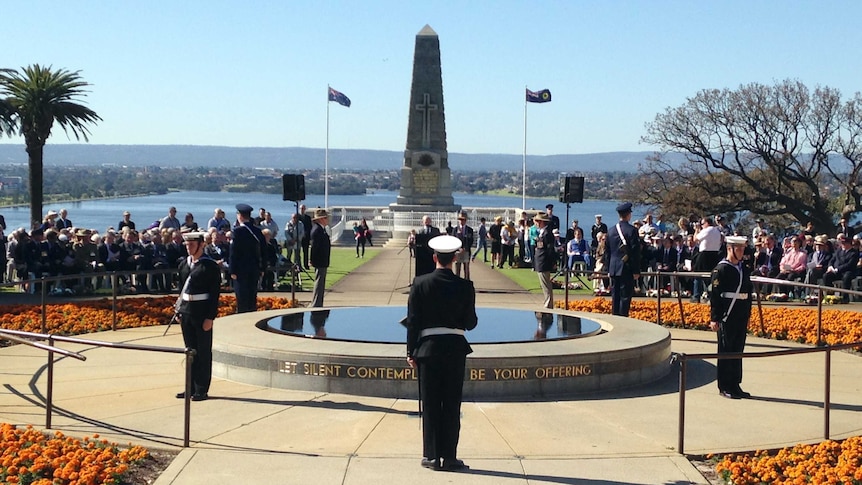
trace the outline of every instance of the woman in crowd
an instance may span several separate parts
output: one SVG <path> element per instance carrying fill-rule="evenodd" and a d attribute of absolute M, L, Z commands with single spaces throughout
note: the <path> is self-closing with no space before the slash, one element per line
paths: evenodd
<path fill-rule="evenodd" d="M 373 246 L 372 239 L 372 233 L 364 216 L 359 224 L 359 225 L 363 232 L 367 242 L 368 246 Z"/>
<path fill-rule="evenodd" d="M 567 242 L 567 248 L 568 262 L 567 267 L 569 271 L 572 271 L 575 262 L 584 262 L 587 268 L 590 264 L 589 257 L 589 251 L 586 242 L 583 237 L 583 230 L 579 227 L 577 227 L 574 232 L 574 236 L 571 240 Z"/>

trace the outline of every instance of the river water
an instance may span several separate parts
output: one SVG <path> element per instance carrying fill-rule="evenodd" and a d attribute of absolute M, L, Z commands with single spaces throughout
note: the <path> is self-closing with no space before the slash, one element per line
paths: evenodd
<path fill-rule="evenodd" d="M 254 216 L 262 206 L 272 213 L 273 218 L 282 228 L 295 208 L 294 201 L 283 201 L 280 194 L 185 191 L 166 194 L 113 199 L 95 200 L 46 205 L 43 211 L 67 209 L 69 218 L 75 226 L 96 229 L 102 232 L 108 227 L 117 227 L 124 211 L 128 210 L 138 229 L 147 227 L 152 223 L 167 215 L 169 206 L 175 206 L 178 211 L 177 216 L 181 223 L 186 212 L 191 212 L 200 226 L 204 226 L 217 207 L 224 209 L 229 220 L 234 220 L 235 204 L 246 203 L 255 208 Z M 603 214 L 605 223 L 616 222 L 615 209 L 618 202 L 606 200 L 585 200 L 584 202 L 571 204 L 569 212 L 569 220 L 576 218 L 587 233 L 593 223 L 595 214 Z M 372 194 L 358 195 L 329 195 L 329 207 L 386 207 L 395 202 L 399 192 L 393 191 L 378 191 Z M 521 208 L 522 198 L 516 197 L 454 193 L 455 202 L 465 208 L 484 207 L 497 207 L 503 209 Z M 0 209 L 7 222 L 7 234 L 16 228 L 28 226 L 29 207 Z M 526 209 L 543 209 L 549 202 L 555 205 L 555 213 L 563 221 L 566 217 L 566 205 L 551 198 L 543 199 L 526 198 Z M 309 208 L 323 206 L 324 195 L 310 195 L 303 203 Z"/>

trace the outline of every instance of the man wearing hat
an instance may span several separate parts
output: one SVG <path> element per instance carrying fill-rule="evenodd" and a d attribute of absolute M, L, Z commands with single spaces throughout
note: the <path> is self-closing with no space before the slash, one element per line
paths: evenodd
<path fill-rule="evenodd" d="M 744 349 L 750 313 L 753 288 L 750 271 L 742 261 L 748 239 L 744 236 L 727 236 L 725 240 L 726 244 L 726 255 L 711 272 L 712 288 L 710 294 L 711 311 L 710 316 L 710 329 L 717 331 L 718 353 L 741 353 Z M 732 399 L 747 398 L 751 395 L 740 388 L 742 377 L 742 359 L 719 359 L 717 365 L 717 380 L 720 396 Z"/>
<path fill-rule="evenodd" d="M 435 237 L 428 242 L 433 254 L 436 269 L 431 273 L 416 277 L 409 293 L 407 316 L 404 322 L 407 328 L 407 361 L 411 368 L 418 369 L 423 425 L 423 458 L 420 466 L 436 470 L 460 470 L 468 467 L 456 456 L 460 430 L 460 412 L 466 357 L 472 350 L 463 333 L 476 327 L 475 290 L 472 281 L 459 278 L 451 271 L 456 251 L 462 251 L 463 243 L 456 237 L 443 235 Z"/>
<path fill-rule="evenodd" d="M 423 217 L 423 226 L 417 230 L 415 245 L 415 277 L 434 271 L 435 265 L 432 257 L 433 252 L 428 245 L 429 240 L 441 234 L 439 229 L 432 225 L 432 218 L 427 215 Z"/>
<path fill-rule="evenodd" d="M 551 230 L 557 229 L 558 231 L 560 228 L 560 222 L 559 217 L 553 214 L 554 204 L 546 204 L 546 213 L 549 220 L 548 224 Z"/>
<path fill-rule="evenodd" d="M 327 271 L 330 264 L 331 241 L 329 235 L 325 229 L 328 224 L 328 219 L 329 215 L 325 209 L 318 208 L 314 212 L 312 219 L 312 227 L 310 233 L 310 264 L 315 268 L 315 275 L 311 305 L 313 307 L 322 307 L 324 298 L 325 283 Z"/>
<path fill-rule="evenodd" d="M 805 280 L 806 283 L 815 284 L 822 278 L 831 261 L 831 253 L 828 249 L 828 237 L 824 234 L 815 236 L 814 241 L 814 249 L 809 258 Z"/>
<path fill-rule="evenodd" d="M 230 276 L 233 281 L 237 307 L 237 313 L 252 312 L 257 310 L 257 294 L 258 282 L 265 269 L 264 255 L 266 252 L 265 239 L 259 228 L 252 224 L 251 217 L 252 207 L 246 204 L 237 204 L 237 224 L 233 230 L 233 236 L 230 246 L 228 260 Z"/>
<path fill-rule="evenodd" d="M 641 259 L 641 241 L 638 236 L 638 232 L 629 222 L 632 215 L 632 203 L 626 202 L 617 206 L 619 221 L 609 232 L 605 242 L 605 253 L 608 258 L 608 273 L 611 278 L 612 288 L 612 315 L 628 316 L 636 279 L 640 277 Z"/>
<path fill-rule="evenodd" d="M 534 268 L 537 273 L 544 297 L 544 307 L 550 309 L 554 307 L 553 296 L 553 284 L 550 277 L 554 273 L 555 265 L 559 261 L 559 256 L 556 250 L 555 237 L 549 225 L 551 221 L 545 213 L 540 212 L 532 219 L 539 230 L 536 242 L 536 248 L 533 260 Z"/>
<path fill-rule="evenodd" d="M 608 230 L 607 226 L 602 220 L 603 217 L 602 214 L 595 214 L 595 222 L 591 229 L 591 240 L 590 244 L 592 260 L 596 262 L 596 253 L 598 245 L 598 234 L 601 233 L 607 234 Z"/>
<path fill-rule="evenodd" d="M 467 213 L 463 211 L 458 214 L 458 225 L 453 228 L 453 236 L 462 241 L 462 250 L 456 253 L 455 274 L 461 277 L 461 271 L 463 266 L 463 278 L 470 281 L 470 268 L 471 252 L 474 239 L 474 229 L 467 224 Z"/>
<path fill-rule="evenodd" d="M 192 363 L 192 401 L 207 400 L 212 374 L 212 350 L 213 322 L 217 315 L 218 310 L 221 274 L 217 263 L 204 255 L 204 232 L 187 232 L 182 236 L 189 255 L 180 262 L 180 272 L 181 291 L 177 299 L 175 310 L 180 323 L 185 347 L 196 350 Z M 185 392 L 180 392 L 175 396 L 180 399 L 185 398 Z"/>

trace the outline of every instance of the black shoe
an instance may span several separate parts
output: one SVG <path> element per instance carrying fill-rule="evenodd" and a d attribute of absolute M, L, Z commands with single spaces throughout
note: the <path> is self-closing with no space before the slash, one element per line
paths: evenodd
<path fill-rule="evenodd" d="M 720 390 L 719 394 L 723 397 L 730 399 L 737 399 L 735 400 L 741 399 L 741 396 L 734 392 Z"/>
<path fill-rule="evenodd" d="M 184 399 L 185 397 L 185 392 L 178 392 L 175 397 L 178 399 Z"/>
<path fill-rule="evenodd" d="M 421 465 L 422 467 L 434 470 L 439 470 L 441 469 L 440 465 L 440 461 L 437 459 L 433 459 L 423 458 L 421 461 Z"/>
<path fill-rule="evenodd" d="M 452 458 L 450 459 L 443 459 L 442 470 L 453 471 L 464 470 L 470 468 L 461 460 Z"/>
<path fill-rule="evenodd" d="M 751 397 L 751 394 L 742 390 L 738 385 L 734 393 L 735 394 L 741 398 L 747 399 Z"/>
<path fill-rule="evenodd" d="M 191 400 L 194 401 L 204 401 L 208 399 L 208 394 L 204 393 L 196 393 L 192 395 Z"/>

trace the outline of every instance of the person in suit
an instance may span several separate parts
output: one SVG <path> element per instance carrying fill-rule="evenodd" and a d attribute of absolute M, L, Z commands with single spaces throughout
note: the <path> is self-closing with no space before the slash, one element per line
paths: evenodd
<path fill-rule="evenodd" d="M 546 204 L 546 213 L 549 220 L 549 224 L 551 232 L 555 229 L 560 230 L 560 222 L 559 217 L 553 214 L 554 204 Z"/>
<path fill-rule="evenodd" d="M 230 245 L 228 260 L 230 276 L 233 281 L 236 298 L 237 313 L 253 312 L 257 310 L 257 296 L 258 282 L 265 269 L 266 241 L 259 228 L 252 223 L 251 213 L 253 208 L 246 204 L 236 204 L 237 216 L 237 224 L 233 230 L 233 238 Z"/>
<path fill-rule="evenodd" d="M 847 237 L 844 233 L 839 233 L 837 237 L 839 247 L 834 253 L 829 266 L 824 273 L 823 278 L 823 285 L 830 288 L 834 282 L 841 281 L 844 289 L 850 289 L 853 278 L 856 276 L 859 259 L 859 253 L 853 246 L 853 242 L 851 237 Z M 849 294 L 845 293 L 841 293 L 842 303 L 849 303 Z"/>
<path fill-rule="evenodd" d="M 58 230 L 65 229 L 71 229 L 73 226 L 72 221 L 67 218 L 68 213 L 66 208 L 62 208 L 59 212 L 57 220 L 55 222 L 54 228 Z"/>
<path fill-rule="evenodd" d="M 463 211 L 459 213 L 457 226 L 454 227 L 452 235 L 462 241 L 462 246 L 463 250 L 456 253 L 455 268 L 455 274 L 461 277 L 461 271 L 463 267 L 463 278 L 470 281 L 470 270 L 471 254 L 474 238 L 474 229 L 467 224 L 467 213 Z"/>
<path fill-rule="evenodd" d="M 407 328 L 407 364 L 418 371 L 422 410 L 423 456 L 421 466 L 435 470 L 461 470 L 469 467 L 456 457 L 460 431 L 460 410 L 466 362 L 466 357 L 472 350 L 464 335 L 465 331 L 475 328 L 478 320 L 475 309 L 475 288 L 471 281 L 459 278 L 451 271 L 455 253 L 463 250 L 463 242 L 454 236 L 436 236 L 428 242 L 435 264 L 434 272 L 416 277 L 409 295 L 407 315 L 404 322 Z M 439 311 L 444 305 L 447 311 Z"/>
<path fill-rule="evenodd" d="M 553 284 L 551 280 L 551 276 L 555 270 L 555 265 L 559 259 L 555 243 L 555 237 L 550 226 L 550 218 L 544 212 L 540 212 L 535 215 L 533 220 L 539 231 L 537 238 L 535 255 L 533 259 L 534 269 L 537 273 L 544 297 L 544 307 L 549 309 L 554 307 L 553 298 Z"/>
<path fill-rule="evenodd" d="M 718 353 L 739 353 L 744 351 L 748 323 L 750 316 L 753 287 L 749 270 L 743 262 L 744 251 L 747 246 L 747 236 L 727 236 L 725 240 L 726 244 L 726 255 L 711 272 L 712 288 L 710 294 L 710 329 L 717 331 Z M 742 359 L 719 359 L 717 366 L 717 382 L 720 395 L 732 399 L 749 398 L 750 394 L 742 390 L 740 386 L 742 379 Z"/>
<path fill-rule="evenodd" d="M 427 215 L 423 217 L 423 226 L 417 230 L 415 249 L 415 276 L 414 278 L 434 271 L 435 265 L 433 258 L 433 252 L 428 245 L 429 240 L 441 234 L 439 229 L 432 225 L 431 217 Z"/>
<path fill-rule="evenodd" d="M 610 229 L 606 241 L 605 253 L 608 258 L 608 273 L 611 278 L 612 294 L 612 315 L 628 316 L 635 283 L 640 276 L 641 244 L 637 231 L 629 222 L 632 215 L 632 204 L 627 202 L 618 205 L 616 209 L 620 220 L 618 224 Z"/>
<path fill-rule="evenodd" d="M 330 264 L 331 243 L 330 238 L 325 229 L 328 224 L 329 215 L 325 209 L 315 209 L 310 236 L 310 264 L 315 268 L 315 274 L 312 299 L 311 304 L 312 307 L 322 307 L 324 299 L 325 283 L 327 271 Z"/>
<path fill-rule="evenodd" d="M 182 236 L 189 255 L 180 264 L 181 291 L 176 304 L 175 311 L 180 323 L 185 347 L 196 350 L 192 363 L 192 378 L 191 401 L 202 401 L 207 399 L 212 375 L 212 349 L 213 323 L 218 313 L 220 283 L 221 279 L 219 267 L 216 262 L 203 255 L 205 245 L 203 232 L 187 232 Z M 184 399 L 186 395 L 184 390 L 175 396 L 180 399 Z"/>
<path fill-rule="evenodd" d="M 123 211 L 123 219 L 118 223 L 117 230 L 121 231 L 125 228 L 132 230 L 136 230 L 136 225 L 131 219 L 131 215 L 129 211 Z"/>
<path fill-rule="evenodd" d="M 304 233 L 301 235 L 300 244 L 302 255 L 301 269 L 305 270 L 309 269 L 309 254 L 311 241 L 310 236 L 312 228 L 312 218 L 307 212 L 307 208 L 305 204 L 299 206 L 299 219 L 302 223 Z M 298 260 L 294 263 L 301 264 Z"/>
<path fill-rule="evenodd" d="M 675 272 L 678 264 L 678 253 L 671 236 L 667 235 L 662 240 L 662 247 L 656 256 L 656 267 L 659 272 Z M 664 288 L 662 281 L 659 279 L 659 289 Z"/>

